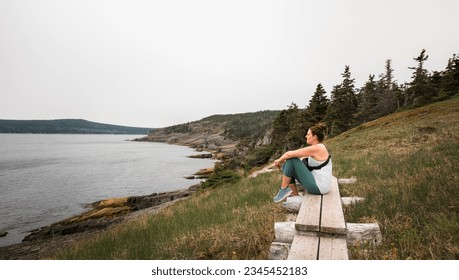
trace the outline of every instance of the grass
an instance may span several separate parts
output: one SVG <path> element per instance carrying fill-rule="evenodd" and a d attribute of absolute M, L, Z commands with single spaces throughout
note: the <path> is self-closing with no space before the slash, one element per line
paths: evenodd
<path fill-rule="evenodd" d="M 238 183 L 221 188 L 205 190 L 196 194 L 188 200 L 178 202 L 163 210 L 158 214 L 143 217 L 137 221 L 125 225 L 121 225 L 117 229 L 100 235 L 95 239 L 76 244 L 71 248 L 56 256 L 57 259 L 208 259 L 266 259 L 274 233 L 273 222 L 284 219 L 285 214 L 280 205 L 271 203 L 275 191 L 272 187 L 273 175 L 267 175 L 252 179 L 242 179 Z"/>
<path fill-rule="evenodd" d="M 334 171 L 338 177 L 356 176 L 359 180 L 357 184 L 346 187 L 340 191 L 343 196 L 357 195 L 366 198 L 365 202 L 346 210 L 346 221 L 351 222 L 379 222 L 384 240 L 380 247 L 372 248 L 361 246 L 350 248 L 352 259 L 459 259 L 459 253 L 459 97 L 451 100 L 396 114 L 365 124 L 330 140 L 328 144 L 333 151 Z"/>
<path fill-rule="evenodd" d="M 350 259 L 459 259 L 459 96 L 450 100 L 437 103 L 424 107 L 394 114 L 363 125 L 326 141 L 326 145 L 332 153 L 335 176 L 343 178 L 354 176 L 358 178 L 357 184 L 341 186 L 341 195 L 366 197 L 365 201 L 345 210 L 346 222 L 377 222 L 382 230 L 383 240 L 379 247 L 371 247 L 361 244 L 350 248 Z M 278 172 L 260 175 L 256 178 L 245 178 L 220 188 L 205 190 L 195 194 L 192 198 L 174 204 L 157 214 L 143 217 L 137 221 L 122 225 L 93 239 L 78 243 L 56 255 L 57 259 L 267 259 L 270 245 L 274 238 L 274 222 L 285 220 L 285 213 L 281 205 L 272 203 L 280 177 Z"/>

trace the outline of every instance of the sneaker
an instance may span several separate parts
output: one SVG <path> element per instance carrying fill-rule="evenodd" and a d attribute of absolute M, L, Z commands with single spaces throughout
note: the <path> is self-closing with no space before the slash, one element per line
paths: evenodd
<path fill-rule="evenodd" d="M 288 187 L 284 189 L 280 188 L 277 195 L 273 198 L 274 202 L 278 203 L 279 202 L 280 202 L 287 197 L 292 193 L 292 191 L 290 187 Z"/>

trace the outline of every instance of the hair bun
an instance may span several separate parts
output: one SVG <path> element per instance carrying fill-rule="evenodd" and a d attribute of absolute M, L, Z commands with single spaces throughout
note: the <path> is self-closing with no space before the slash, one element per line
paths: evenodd
<path fill-rule="evenodd" d="M 317 126 L 319 129 L 326 130 L 327 129 L 327 125 L 325 123 L 321 122 L 317 124 Z"/>
<path fill-rule="evenodd" d="M 311 132 L 319 138 L 317 139 L 321 142 L 324 140 L 328 133 L 327 129 L 327 125 L 323 122 L 320 122 L 310 128 Z"/>

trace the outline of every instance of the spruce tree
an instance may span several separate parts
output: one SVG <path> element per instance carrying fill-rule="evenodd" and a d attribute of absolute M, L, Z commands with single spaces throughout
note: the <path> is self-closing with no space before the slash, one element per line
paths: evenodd
<path fill-rule="evenodd" d="M 316 124 L 324 120 L 327 110 L 329 104 L 329 100 L 327 96 L 326 97 L 326 92 L 321 83 L 320 82 L 317 86 L 315 91 L 306 109 L 305 118 L 309 120 L 311 123 Z"/>
<path fill-rule="evenodd" d="M 300 146 L 304 144 L 304 137 L 306 133 L 306 128 L 310 125 L 304 118 L 304 110 L 299 109 L 298 105 L 292 102 L 288 109 L 283 110 L 279 113 L 277 118 L 274 120 L 273 124 L 272 143 L 276 150 L 283 152 L 290 150 L 299 148 Z"/>
<path fill-rule="evenodd" d="M 441 85 L 440 95 L 445 97 L 449 97 L 459 93 L 459 55 L 453 54 L 453 57 L 448 60 L 447 68 L 443 71 Z"/>
<path fill-rule="evenodd" d="M 358 104 L 357 103 L 358 100 L 355 91 L 354 81 L 351 77 L 350 67 L 346 65 L 344 73 L 342 73 L 343 81 L 340 85 L 335 86 L 331 93 L 331 100 L 327 112 L 326 121 L 330 128 L 330 135 L 337 135 L 355 126 L 356 122 L 356 116 Z"/>
<path fill-rule="evenodd" d="M 376 115 L 378 105 L 377 88 L 377 84 L 374 79 L 376 75 L 369 75 L 369 79 L 361 89 L 358 95 L 359 105 L 357 110 L 356 119 L 358 123 L 363 123 L 375 119 L 377 114 Z"/>
<path fill-rule="evenodd" d="M 426 50 L 423 48 L 419 56 L 413 59 L 417 62 L 417 67 L 409 67 L 409 69 L 414 70 L 412 78 L 413 78 L 407 91 L 407 100 L 406 105 L 411 106 L 409 105 L 419 106 L 424 105 L 429 103 L 433 100 L 436 95 L 436 93 L 434 89 L 429 82 L 430 77 L 427 70 L 424 67 L 424 62 L 428 60 L 429 55 L 426 55 Z"/>
<path fill-rule="evenodd" d="M 397 97 L 395 91 L 397 88 L 396 84 L 393 80 L 393 70 L 391 64 L 391 59 L 386 60 L 385 73 L 380 76 L 380 80 L 378 83 L 378 113 L 373 117 L 378 118 L 395 112 L 398 107 Z"/>

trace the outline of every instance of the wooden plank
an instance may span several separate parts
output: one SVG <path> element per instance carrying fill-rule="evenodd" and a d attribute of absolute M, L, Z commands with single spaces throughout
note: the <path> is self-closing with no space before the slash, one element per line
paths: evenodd
<path fill-rule="evenodd" d="M 333 176 L 330 192 L 324 195 L 323 194 L 322 209 L 322 215 L 320 227 L 320 231 L 324 233 L 341 234 L 346 234 L 347 231 L 342 205 L 337 179 Z"/>
<path fill-rule="evenodd" d="M 338 179 L 338 183 L 341 185 L 342 184 L 352 184 L 357 182 L 357 178 L 353 177 L 349 178 L 342 178 Z"/>
<path fill-rule="evenodd" d="M 341 197 L 341 200 L 344 207 L 347 207 L 352 206 L 356 204 L 365 200 L 365 198 L 364 198 L 353 196 L 349 197 Z"/>
<path fill-rule="evenodd" d="M 318 253 L 319 237 L 311 236 L 304 236 L 296 235 L 293 240 L 288 256 L 288 260 L 316 260 Z"/>
<path fill-rule="evenodd" d="M 299 212 L 297 218 L 295 226 L 297 230 L 302 231 L 309 231 L 320 232 L 320 223 L 321 199 L 322 195 L 317 195 L 311 194 L 306 192 L 304 195 L 304 199 Z"/>
<path fill-rule="evenodd" d="M 382 235 L 378 223 L 347 223 L 348 232 L 347 233 L 347 242 L 352 245 L 361 244 L 366 244 L 377 245 L 381 244 L 382 240 Z"/>
<path fill-rule="evenodd" d="M 300 209 L 304 199 L 304 197 L 299 195 L 300 196 L 287 197 L 286 201 L 284 204 L 285 209 L 290 212 L 294 213 L 298 213 Z"/>
<path fill-rule="evenodd" d="M 349 259 L 348 254 L 346 236 L 347 230 L 337 178 L 333 177 L 330 192 L 324 195 L 314 195 L 306 192 L 295 223 L 295 228 L 297 231 L 294 235 L 288 258 L 290 260 L 312 260 L 316 259 L 331 260 Z M 289 232 L 294 231 L 288 226 Z"/>
<path fill-rule="evenodd" d="M 291 244 L 277 242 L 273 242 L 271 245 L 268 257 L 269 260 L 285 260 L 288 258 L 288 254 L 291 246 Z"/>
<path fill-rule="evenodd" d="M 320 237 L 319 251 L 319 255 L 318 260 L 349 260 L 348 253 L 347 243 L 345 237 L 324 237 Z"/>
<path fill-rule="evenodd" d="M 295 222 L 276 222 L 274 226 L 275 236 L 275 242 L 288 243 L 292 244 L 294 236 L 298 232 L 295 228 Z"/>

